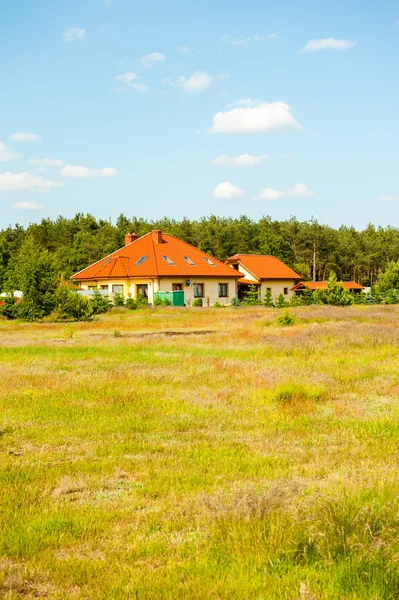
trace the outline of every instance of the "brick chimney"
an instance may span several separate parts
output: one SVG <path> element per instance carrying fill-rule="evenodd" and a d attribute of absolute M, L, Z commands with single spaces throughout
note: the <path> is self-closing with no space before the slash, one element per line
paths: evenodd
<path fill-rule="evenodd" d="M 126 233 L 124 237 L 125 241 L 125 245 L 127 245 L 138 239 L 139 236 L 137 234 L 133 233 Z"/>
<path fill-rule="evenodd" d="M 163 242 L 162 235 L 162 231 L 158 229 L 156 229 L 152 231 L 152 237 L 154 242 L 158 244 L 162 244 Z"/>

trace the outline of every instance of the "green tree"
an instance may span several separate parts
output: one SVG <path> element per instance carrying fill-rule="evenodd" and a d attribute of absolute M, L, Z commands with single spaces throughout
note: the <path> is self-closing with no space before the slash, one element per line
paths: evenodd
<path fill-rule="evenodd" d="M 263 302 L 263 304 L 267 307 L 274 307 L 274 304 L 272 294 L 270 290 L 268 289 L 267 288 Z"/>
<path fill-rule="evenodd" d="M 23 243 L 17 255 L 10 260 L 7 269 L 7 291 L 21 290 L 24 294 L 18 308 L 20 317 L 27 320 L 39 319 L 49 314 L 54 310 L 56 302 L 55 294 L 57 287 L 58 266 L 55 257 L 46 250 L 42 250 L 35 243 L 32 237 L 28 237 Z"/>
<path fill-rule="evenodd" d="M 399 289 L 399 261 L 391 261 L 388 265 L 385 271 L 378 277 L 378 281 L 376 287 L 379 292 L 387 293 L 390 289 Z"/>

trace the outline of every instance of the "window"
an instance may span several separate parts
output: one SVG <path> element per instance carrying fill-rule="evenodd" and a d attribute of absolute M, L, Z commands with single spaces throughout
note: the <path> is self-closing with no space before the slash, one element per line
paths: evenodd
<path fill-rule="evenodd" d="M 195 263 L 188 257 L 187 256 L 183 256 L 184 259 L 189 265 L 194 266 L 195 266 Z"/>
<path fill-rule="evenodd" d="M 143 264 L 143 263 L 147 257 L 147 255 L 144 255 L 140 257 L 137 261 L 134 266 L 138 266 L 142 264 Z"/>
<path fill-rule="evenodd" d="M 194 289 L 194 298 L 203 298 L 204 296 L 204 284 L 194 283 L 193 287 Z"/>
<path fill-rule="evenodd" d="M 238 264 L 234 264 L 232 265 L 234 269 L 238 271 L 239 269 L 239 265 Z"/>
<path fill-rule="evenodd" d="M 107 290 L 108 292 L 109 288 L 108 283 L 107 285 L 100 285 L 100 289 L 103 290 Z"/>
<path fill-rule="evenodd" d="M 206 257 L 203 259 L 211 266 L 215 266 L 215 264 L 216 263 L 212 262 L 212 260 Z"/>
<path fill-rule="evenodd" d="M 218 296 L 221 297 L 228 297 L 228 284 L 226 283 L 219 283 L 218 286 Z"/>
<path fill-rule="evenodd" d="M 172 286 L 172 291 L 182 291 L 183 287 L 184 286 L 180 283 L 173 283 Z"/>
<path fill-rule="evenodd" d="M 162 257 L 169 265 L 174 266 L 175 266 L 175 264 L 170 258 L 166 256 L 162 256 Z"/>
<path fill-rule="evenodd" d="M 144 297 L 144 298 L 148 298 L 148 285 L 146 284 L 140 284 L 136 286 L 137 295 L 140 295 Z"/>
<path fill-rule="evenodd" d="M 285 287 L 284 290 L 284 295 L 288 295 L 288 287 Z"/>
<path fill-rule="evenodd" d="M 97 288 L 97 286 L 88 286 L 88 290 L 96 290 Z"/>
<path fill-rule="evenodd" d="M 266 292 L 270 292 L 270 294 L 272 290 L 271 287 L 267 287 L 266 290 Z"/>
<path fill-rule="evenodd" d="M 115 294 L 123 294 L 123 285 L 113 285 L 112 288 L 112 293 Z"/>

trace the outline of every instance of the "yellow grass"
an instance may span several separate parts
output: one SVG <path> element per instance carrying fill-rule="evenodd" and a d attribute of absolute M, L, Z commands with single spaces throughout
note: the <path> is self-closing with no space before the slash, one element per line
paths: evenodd
<path fill-rule="evenodd" d="M 0 597 L 8 599 L 205 599 L 395 599 L 399 597 L 398 402 L 399 309 L 395 306 L 355 307 L 304 307 L 290 310 L 297 318 L 294 327 L 277 327 L 275 309 L 153 309 L 129 312 L 121 308 L 90 323 L 62 324 L 25 324 L 0 321 Z"/>

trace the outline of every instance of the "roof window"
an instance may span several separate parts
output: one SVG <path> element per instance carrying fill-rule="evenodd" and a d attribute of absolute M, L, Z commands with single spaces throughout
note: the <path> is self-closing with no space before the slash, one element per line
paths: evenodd
<path fill-rule="evenodd" d="M 142 264 L 143 264 L 143 263 L 147 257 L 147 255 L 144 255 L 140 257 L 137 261 L 134 266 L 138 266 Z"/>
<path fill-rule="evenodd" d="M 170 258 L 166 256 L 162 256 L 162 257 L 169 265 L 174 266 L 175 266 L 175 264 Z"/>
<path fill-rule="evenodd" d="M 215 263 L 210 259 L 206 257 L 203 259 L 211 266 L 215 266 Z"/>
<path fill-rule="evenodd" d="M 111 258 L 107 258 L 109 259 L 104 263 L 103 267 L 105 267 L 107 265 L 113 260 L 112 257 Z"/>
<path fill-rule="evenodd" d="M 195 266 L 195 263 L 188 257 L 187 256 L 183 256 L 184 259 L 189 265 L 194 266 Z"/>

